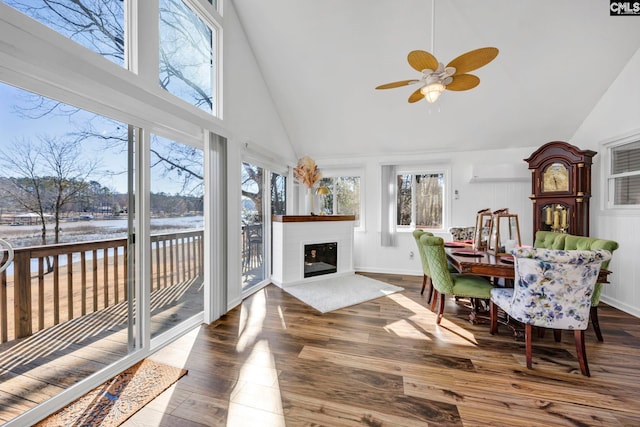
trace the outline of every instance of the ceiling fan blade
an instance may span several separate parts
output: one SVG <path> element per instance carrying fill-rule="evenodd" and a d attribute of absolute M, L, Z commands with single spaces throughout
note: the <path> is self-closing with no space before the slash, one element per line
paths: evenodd
<path fill-rule="evenodd" d="M 409 103 L 414 103 L 424 98 L 424 96 L 421 92 L 422 87 L 412 93 L 408 100 Z"/>
<path fill-rule="evenodd" d="M 471 89 L 477 86 L 480 82 L 480 80 L 477 76 L 469 74 L 457 74 L 452 76 L 453 81 L 449 84 L 445 86 L 445 89 L 455 91 L 462 91 Z"/>
<path fill-rule="evenodd" d="M 486 47 L 467 52 L 457 57 L 450 62 L 446 67 L 453 67 L 456 69 L 456 73 L 463 74 L 481 67 L 489 63 L 498 55 L 499 51 L 496 47 Z"/>
<path fill-rule="evenodd" d="M 425 51 L 419 50 L 414 50 L 409 53 L 407 58 L 410 65 L 417 71 L 421 72 L 425 69 L 437 70 L 438 66 L 438 62 L 436 58 L 430 53 Z"/>
<path fill-rule="evenodd" d="M 400 87 L 409 85 L 415 83 L 419 82 L 419 80 L 413 79 L 409 80 L 406 80 L 389 83 L 377 86 L 375 89 L 387 89 Z"/>

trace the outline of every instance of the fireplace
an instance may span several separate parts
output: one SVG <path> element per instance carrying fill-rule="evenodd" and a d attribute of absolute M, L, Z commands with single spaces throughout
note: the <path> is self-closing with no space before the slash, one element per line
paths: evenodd
<path fill-rule="evenodd" d="M 273 215 L 273 249 L 272 253 L 273 267 L 271 277 L 272 284 L 284 288 L 302 283 L 317 281 L 325 278 L 351 274 L 355 273 L 353 265 L 354 227 L 355 215 Z M 327 255 L 333 251 L 332 257 Z M 322 249 L 323 244 L 328 247 Z"/>
<path fill-rule="evenodd" d="M 337 273 L 337 242 L 330 242 L 328 243 L 308 244 L 304 245 L 304 278 L 312 277 L 326 274 Z"/>

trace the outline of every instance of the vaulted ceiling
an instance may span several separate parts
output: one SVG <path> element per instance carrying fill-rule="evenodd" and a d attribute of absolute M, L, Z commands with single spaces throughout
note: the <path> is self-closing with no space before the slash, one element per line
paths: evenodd
<path fill-rule="evenodd" d="M 495 46 L 501 51 L 494 61 L 474 72 L 481 80 L 479 87 L 463 92 L 445 91 L 436 104 L 406 102 L 415 87 L 409 86 L 381 91 L 373 89 L 383 83 L 420 77 L 407 63 L 407 52 L 417 49 L 431 51 L 432 17 L 431 0 L 234 0 L 234 5 L 274 103 L 297 154 L 308 154 L 319 158 L 355 155 L 467 150 L 538 146 L 549 141 L 570 139 L 586 117 L 640 46 L 640 16 L 609 17 L 609 2 L 604 0 L 436 0 L 434 55 L 445 64 L 462 53 L 485 46 Z"/>

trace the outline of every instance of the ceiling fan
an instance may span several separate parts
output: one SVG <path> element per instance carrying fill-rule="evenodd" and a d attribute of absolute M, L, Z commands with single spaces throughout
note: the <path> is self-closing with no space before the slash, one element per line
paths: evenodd
<path fill-rule="evenodd" d="M 408 103 L 414 103 L 424 98 L 430 103 L 435 102 L 444 90 L 462 91 L 472 89 L 480 83 L 480 79 L 476 76 L 468 73 L 490 63 L 498 54 L 498 49 L 494 47 L 485 47 L 467 52 L 455 58 L 445 66 L 435 58 L 434 54 L 421 50 L 410 51 L 407 58 L 410 66 L 422 74 L 419 79 L 410 79 L 384 84 L 376 87 L 376 89 L 388 89 L 417 84 L 420 86 L 408 98 Z M 435 27 L 435 0 L 432 0 L 432 50 L 433 51 Z"/>

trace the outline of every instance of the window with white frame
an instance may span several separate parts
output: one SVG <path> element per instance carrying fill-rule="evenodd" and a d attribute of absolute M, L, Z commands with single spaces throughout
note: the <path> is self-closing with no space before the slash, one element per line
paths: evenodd
<path fill-rule="evenodd" d="M 81 45 L 122 66 L 125 64 L 125 12 L 124 3 L 120 0 L 96 0 L 74 1 L 69 0 L 55 1 L 39 1 L 3 0 L 7 4 Z"/>
<path fill-rule="evenodd" d="M 324 195 L 322 194 L 318 195 L 320 202 L 321 212 L 325 214 L 346 215 L 355 215 L 355 226 L 359 228 L 361 215 L 361 180 L 359 175 L 342 175 L 338 176 L 333 176 L 325 177 L 320 180 L 318 185 L 329 188 L 329 194 Z"/>
<path fill-rule="evenodd" d="M 434 170 L 432 171 L 408 172 L 399 171 L 397 175 L 397 217 L 396 224 L 399 229 L 406 228 L 444 229 L 445 187 L 446 175 L 444 171 Z"/>
<path fill-rule="evenodd" d="M 160 42 L 159 51 L 160 59 L 159 68 L 160 86 L 172 94 L 207 112 L 217 114 L 214 95 L 216 62 L 215 50 L 217 33 L 190 8 L 185 2 L 178 0 L 160 0 Z"/>
<path fill-rule="evenodd" d="M 635 136 L 615 143 L 611 143 L 607 148 L 608 159 L 607 172 L 608 198 L 608 207 L 612 208 L 619 207 L 640 207 L 640 135 L 636 134 Z"/>

